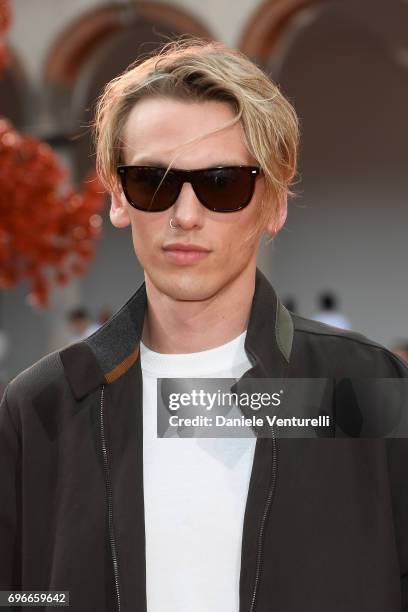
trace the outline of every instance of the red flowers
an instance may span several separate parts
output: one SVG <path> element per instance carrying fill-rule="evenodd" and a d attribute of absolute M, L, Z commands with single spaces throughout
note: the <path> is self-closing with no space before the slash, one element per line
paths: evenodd
<path fill-rule="evenodd" d="M 31 290 L 29 297 L 31 303 L 46 306 L 50 284 L 54 281 L 61 284 L 65 283 L 74 275 L 83 274 L 94 253 L 94 240 L 100 236 L 102 221 L 98 213 L 102 208 L 104 200 L 103 190 L 95 175 L 87 179 L 81 192 L 76 192 L 66 183 L 66 173 L 62 168 L 56 155 L 49 146 L 33 138 L 18 134 L 7 121 L 0 119 L 0 288 L 7 288 L 24 279 L 28 280 Z"/>
<path fill-rule="evenodd" d="M 3 40 L 3 36 L 8 29 L 10 25 L 11 21 L 11 12 L 10 7 L 9 0 L 0 0 L 0 71 L 7 66 L 8 58 L 8 54 L 6 46 Z"/>

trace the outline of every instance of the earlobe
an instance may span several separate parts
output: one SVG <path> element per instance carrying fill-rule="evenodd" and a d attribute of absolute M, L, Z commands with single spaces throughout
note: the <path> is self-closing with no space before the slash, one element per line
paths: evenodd
<path fill-rule="evenodd" d="M 270 218 L 266 227 L 266 232 L 273 238 L 281 229 L 285 223 L 287 216 L 287 193 L 282 198 L 277 211 L 272 214 Z"/>
<path fill-rule="evenodd" d="M 118 228 L 122 228 L 127 227 L 130 223 L 130 219 L 128 210 L 126 202 L 123 193 L 118 191 L 111 192 L 110 218 L 112 225 Z"/>

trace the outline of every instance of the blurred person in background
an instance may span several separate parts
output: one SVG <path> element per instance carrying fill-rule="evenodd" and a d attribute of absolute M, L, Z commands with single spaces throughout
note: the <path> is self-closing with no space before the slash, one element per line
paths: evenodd
<path fill-rule="evenodd" d="M 137 64 L 107 85 L 96 110 L 96 142 L 99 173 L 111 195 L 110 218 L 115 228 L 131 228 L 134 252 L 144 270 L 145 281 L 107 324 L 90 337 L 45 357 L 8 384 L 0 412 L 0 589 L 69 589 L 71 608 L 77 612 L 299 612 L 400 612 L 408 609 L 408 448 L 406 440 L 356 440 L 357 434 L 346 427 L 360 416 L 353 403 L 346 404 L 348 420 L 343 430 L 335 420 L 338 403 L 336 381 L 353 378 L 408 379 L 408 369 L 398 357 L 366 337 L 290 314 L 255 263 L 262 236 L 275 236 L 285 224 L 291 184 L 296 173 L 299 130 L 295 110 L 270 78 L 244 55 L 221 44 L 186 40 L 167 45 L 159 54 Z M 326 431 L 287 439 L 277 436 L 234 437 L 166 439 L 157 437 L 157 383 L 161 378 L 238 378 L 238 385 L 261 379 L 327 379 L 330 385 L 324 407 L 335 423 Z"/>
<path fill-rule="evenodd" d="M 112 318 L 113 314 L 113 310 L 107 307 L 105 307 L 99 311 L 97 318 L 97 320 L 100 326 L 104 325 L 107 322 Z"/>
<path fill-rule="evenodd" d="M 9 376 L 7 372 L 7 367 L 6 365 L 10 347 L 10 343 L 9 338 L 6 332 L 0 327 L 0 400 L 3 395 L 6 385 L 9 380 Z"/>
<path fill-rule="evenodd" d="M 92 320 L 88 310 L 82 306 L 78 306 L 70 311 L 67 316 L 67 321 L 71 336 L 71 342 L 77 342 L 82 340 L 93 334 L 93 333 L 99 329 L 100 325 Z"/>
<path fill-rule="evenodd" d="M 288 310 L 293 313 L 298 313 L 298 309 L 297 302 L 296 298 L 295 298 L 291 296 L 286 297 L 288 298 L 283 299 L 283 303 Z"/>
<path fill-rule="evenodd" d="M 351 323 L 347 316 L 341 313 L 339 309 L 338 300 L 337 296 L 331 292 L 327 291 L 320 294 L 318 299 L 319 309 L 311 318 L 313 320 L 321 322 L 331 326 L 343 329 L 351 329 Z"/>
<path fill-rule="evenodd" d="M 408 362 L 408 340 L 402 340 L 397 342 L 396 342 L 391 349 L 392 352 L 407 362 Z"/>

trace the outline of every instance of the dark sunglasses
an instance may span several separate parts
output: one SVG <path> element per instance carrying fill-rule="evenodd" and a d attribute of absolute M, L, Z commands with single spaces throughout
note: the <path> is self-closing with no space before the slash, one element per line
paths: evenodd
<path fill-rule="evenodd" d="M 159 212 L 169 209 L 176 201 L 184 183 L 190 183 L 196 196 L 203 206 L 212 211 L 219 212 L 232 212 L 240 210 L 249 204 L 254 193 L 256 177 L 261 173 L 261 168 L 253 166 L 237 166 L 190 170 L 170 169 L 166 174 L 166 168 L 145 166 L 133 166 L 119 165 L 117 170 L 125 196 L 130 205 L 140 210 L 150 212 Z"/>

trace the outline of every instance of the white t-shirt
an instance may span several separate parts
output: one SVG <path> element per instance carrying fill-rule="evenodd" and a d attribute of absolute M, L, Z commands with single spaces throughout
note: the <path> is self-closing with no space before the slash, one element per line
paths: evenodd
<path fill-rule="evenodd" d="M 162 354 L 154 352 L 141 343 L 141 363 L 143 378 L 143 443 L 147 589 L 147 612 L 238 612 L 240 563 L 243 521 L 256 438 L 157 438 L 157 378 L 240 378 L 251 366 L 244 348 L 246 331 L 232 341 L 214 349 L 188 354 Z"/>

